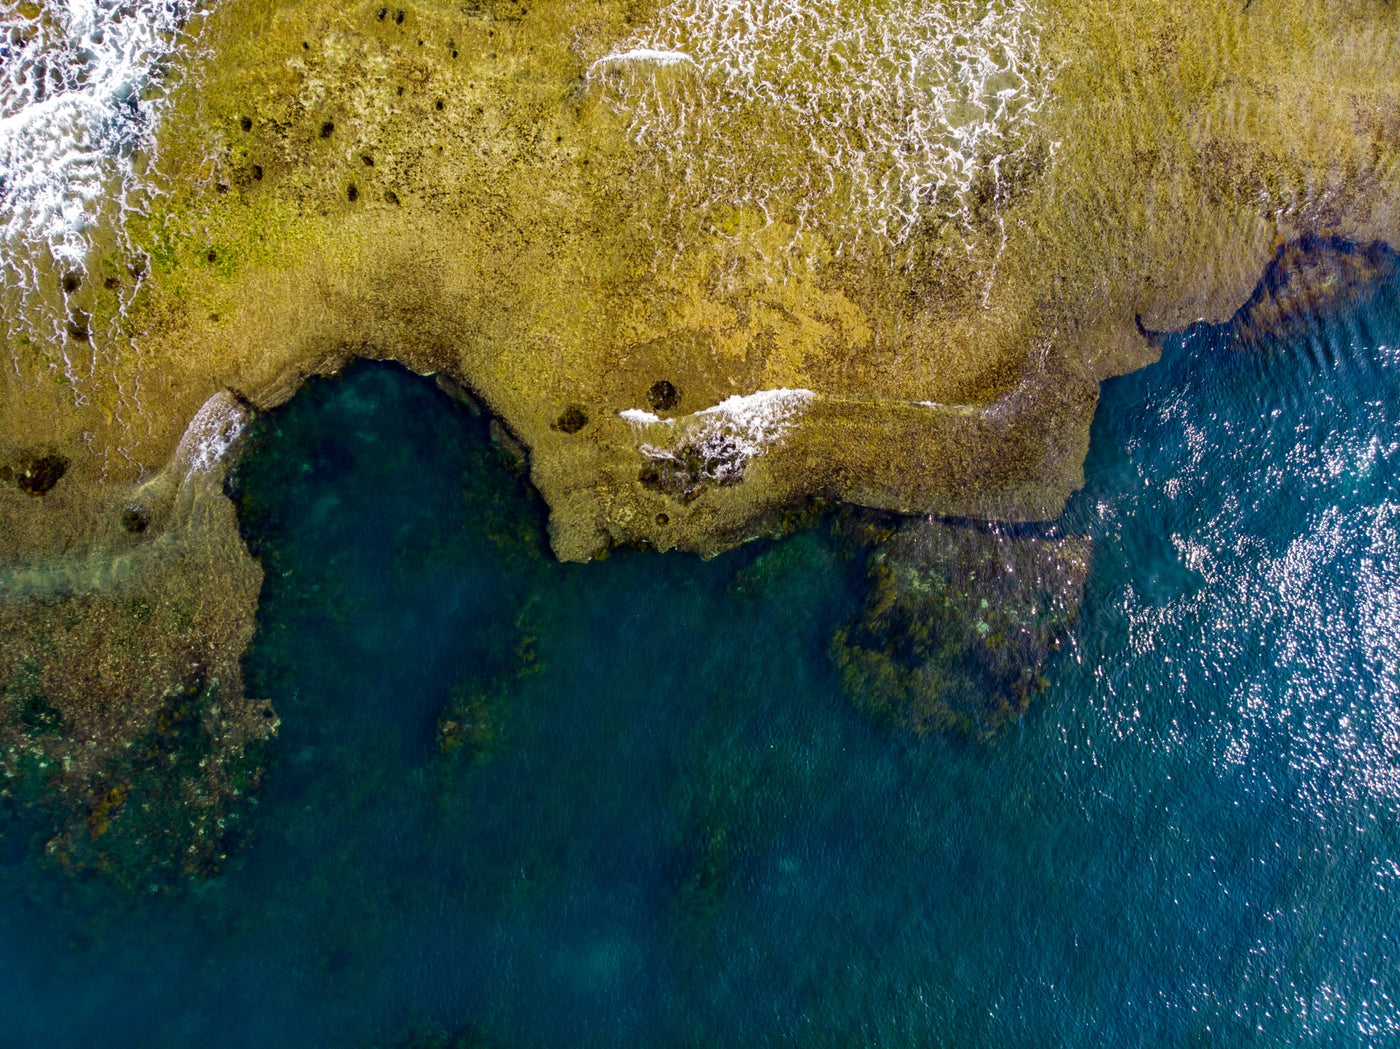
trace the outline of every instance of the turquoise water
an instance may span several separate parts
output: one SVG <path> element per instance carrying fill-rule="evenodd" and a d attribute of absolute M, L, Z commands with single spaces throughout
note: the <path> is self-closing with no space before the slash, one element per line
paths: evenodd
<path fill-rule="evenodd" d="M 1369 302 L 1246 352 L 1227 329 L 1198 328 L 1168 340 L 1161 365 L 1105 385 L 1083 490 L 1061 524 L 1095 537 L 1095 563 L 1079 626 L 1028 717 L 990 745 L 899 735 L 866 722 L 842 695 L 826 644 L 860 604 L 863 565 L 824 528 L 712 560 L 625 550 L 592 565 L 557 565 L 547 554 L 543 511 L 480 419 L 401 368 L 363 363 L 319 381 L 257 424 L 234 483 L 246 536 L 267 570 L 258 635 L 245 663 L 252 693 L 272 697 L 283 723 L 247 836 L 224 877 L 177 895 L 133 896 L 102 882 L 71 882 L 36 864 L 21 826 L 0 837 L 0 1046 L 366 1046 L 467 1035 L 491 1046 L 1384 1046 L 1400 1044 L 1400 287 L 1386 286 Z"/>

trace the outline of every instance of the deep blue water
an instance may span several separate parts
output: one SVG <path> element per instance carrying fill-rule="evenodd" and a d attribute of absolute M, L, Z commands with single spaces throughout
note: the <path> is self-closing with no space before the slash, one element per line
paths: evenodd
<path fill-rule="evenodd" d="M 826 643 L 859 605 L 862 568 L 823 528 L 706 562 L 629 550 L 592 565 L 558 565 L 547 554 L 543 511 L 477 419 L 426 381 L 392 366 L 361 364 L 307 388 L 258 425 L 237 476 L 245 532 L 267 568 L 258 635 L 245 663 L 252 693 L 272 698 L 283 720 L 248 838 L 224 877 L 180 895 L 134 896 L 101 882 L 68 883 L 10 838 L 0 847 L 0 1046 L 362 1047 L 469 1030 L 488 1046 L 1395 1046 L 1400 1040 L 1400 288 L 1389 286 L 1325 322 L 1246 351 L 1224 327 L 1170 338 L 1160 365 L 1105 385 L 1086 475 L 1062 525 L 1092 534 L 1098 546 L 1080 624 L 1027 718 L 989 745 L 900 735 L 867 722 L 843 697 Z M 478 726 L 453 753 L 440 752 L 435 723 L 449 701 Z"/>

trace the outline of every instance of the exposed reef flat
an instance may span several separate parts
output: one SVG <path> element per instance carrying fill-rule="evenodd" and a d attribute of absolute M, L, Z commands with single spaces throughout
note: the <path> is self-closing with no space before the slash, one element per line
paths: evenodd
<path fill-rule="evenodd" d="M 1070 0 L 769 6 L 567 0 L 399 5 L 227 0 L 185 27 L 190 37 L 151 74 L 164 99 L 152 138 L 118 149 L 124 167 L 105 204 L 55 210 L 65 228 L 6 255 L 0 405 L 0 552 L 11 642 L 7 707 L 19 753 L 52 716 L 69 726 L 60 660 L 33 662 L 55 615 L 77 623 L 124 594 L 161 595 L 154 609 L 206 608 L 181 636 L 207 655 L 161 654 L 170 629 L 158 615 L 136 632 L 162 669 L 137 687 L 124 670 L 96 693 L 131 710 L 127 738 L 152 731 L 169 696 L 219 676 L 221 711 L 250 709 L 235 675 L 258 592 L 218 485 L 199 482 L 206 527 L 175 511 L 189 475 L 207 476 L 229 441 L 203 441 L 211 404 L 233 414 L 283 403 L 305 379 L 359 357 L 392 358 L 483 401 L 527 455 L 559 558 L 588 559 L 621 542 L 715 553 L 775 526 L 786 509 L 814 497 L 903 512 L 1010 521 L 1053 519 L 1080 481 L 1099 381 L 1155 360 L 1155 332 L 1234 316 L 1272 265 L 1313 267 L 1307 246 L 1400 243 L 1400 17 L 1388 2 L 1142 3 L 1127 8 Z M 1257 323 L 1292 309 L 1281 278 L 1254 302 Z M 15 15 L 19 37 L 53 20 L 36 4 Z M 1376 267 L 1333 262 L 1324 286 Z M 223 569 L 199 569 L 202 543 L 230 558 Z M 190 551 L 188 562 L 149 555 L 168 546 Z M 55 645 L 88 646 L 76 624 Z"/>
<path fill-rule="evenodd" d="M 90 533 L 97 497 L 162 467 L 198 406 L 225 388 L 264 408 L 289 397 L 303 377 L 365 354 L 452 376 L 475 392 L 530 451 L 533 479 L 550 505 L 556 553 L 584 559 L 619 541 L 714 552 L 745 537 L 764 512 L 815 492 L 881 508 L 1013 520 L 1053 518 L 1078 482 L 1099 380 L 1153 360 L 1152 331 L 1230 317 L 1249 297 L 1279 245 L 1309 237 L 1394 242 L 1400 136 L 1396 12 L 1386 3 L 1156 4 L 893 4 L 814 11 L 805 29 L 755 9 L 749 31 L 700 5 L 577 3 L 381 6 L 229 0 L 199 24 L 197 39 L 168 61 L 183 66 L 142 169 L 150 191 L 70 277 L 55 271 L 40 295 L 8 289 L 7 314 L 63 309 L 49 344 L 7 324 L 3 463 L 60 455 L 70 467 L 46 497 L 3 487 L 4 554 L 29 559 Z M 656 483 L 656 434 L 625 417 L 634 408 L 681 421 L 736 397 L 787 388 L 812 394 L 759 455 L 741 440 L 695 484 Z M 647 394 L 663 383 L 675 402 L 652 410 Z"/>

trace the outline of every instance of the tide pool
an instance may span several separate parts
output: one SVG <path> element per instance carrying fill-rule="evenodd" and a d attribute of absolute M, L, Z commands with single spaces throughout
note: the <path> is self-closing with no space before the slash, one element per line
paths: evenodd
<path fill-rule="evenodd" d="M 9 1046 L 910 1046 L 1386 1046 L 1400 1041 L 1400 287 L 1385 285 L 1370 299 L 1276 339 L 1241 344 L 1229 328 L 1196 328 L 1168 340 L 1160 365 L 1104 385 L 1084 488 L 1058 526 L 1094 538 L 1095 556 L 1079 623 L 1027 718 L 988 744 L 913 737 L 868 723 L 843 695 L 827 644 L 860 606 L 864 560 L 823 526 L 713 560 L 626 550 L 588 566 L 551 560 L 543 509 L 484 419 L 400 367 L 359 362 L 255 423 L 232 484 L 245 536 L 266 571 L 257 638 L 245 661 L 250 693 L 272 699 L 282 724 L 240 847 L 223 877 L 177 894 L 133 895 L 100 881 L 71 881 L 37 863 L 26 826 L 8 815 L 0 848 L 0 1043 Z"/>

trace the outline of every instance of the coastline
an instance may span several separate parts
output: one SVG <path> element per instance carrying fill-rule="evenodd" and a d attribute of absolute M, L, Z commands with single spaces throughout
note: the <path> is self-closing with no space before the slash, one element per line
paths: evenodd
<path fill-rule="evenodd" d="M 816 498 L 906 513 L 1016 522 L 1053 520 L 1081 483 L 1099 383 L 1156 359 L 1156 332 L 1230 319 L 1258 293 L 1273 261 L 1305 243 L 1400 244 L 1400 81 L 1387 59 L 1400 51 L 1400 26 L 1381 9 L 1286 4 L 1184 14 L 1163 3 L 1116 14 L 1090 4 L 1045 4 L 1037 29 L 1048 100 L 1003 153 L 987 152 L 954 220 L 932 210 L 900 241 L 852 234 L 780 198 L 673 209 L 674 168 L 654 165 L 630 129 L 627 91 L 691 91 L 687 62 L 656 63 L 603 91 L 589 71 L 655 16 L 608 2 L 457 8 L 295 5 L 233 0 L 207 14 L 197 44 L 181 51 L 145 168 L 148 197 L 116 230 L 98 231 L 81 271 L 58 257 L 35 277 L 55 340 L 41 345 L 6 327 L 4 465 L 62 459 L 64 471 L 42 494 L 0 484 L 0 562 L 36 576 L 55 564 L 98 566 L 85 589 L 53 585 L 74 608 L 111 590 L 101 565 L 128 564 L 130 590 L 163 586 L 140 552 L 183 535 L 140 497 L 180 463 L 179 445 L 204 404 L 222 395 L 266 411 L 290 399 L 305 379 L 362 357 L 395 360 L 468 390 L 527 452 L 531 481 L 551 508 L 550 538 L 559 559 L 586 560 L 630 544 L 714 554 L 783 527 L 788 511 Z M 685 476 L 655 474 L 656 437 L 626 413 L 644 411 L 683 430 L 733 398 L 780 390 L 810 391 L 801 413 L 758 453 L 737 452 L 741 423 L 722 430 L 718 453 L 682 443 L 661 451 Z M 249 639 L 257 589 L 181 569 L 174 600 L 221 587 L 230 611 L 200 628 L 200 644 L 234 667 Z M 43 581 L 7 590 L 18 662 L 49 633 Z M 180 540 L 245 561 L 226 499 L 214 484 L 204 496 L 224 520 L 217 543 L 196 530 Z M 133 702 L 147 723 L 165 685 Z M 22 290 L 6 286 L 6 313 L 28 309 Z M 131 627 L 139 638 L 165 631 L 158 620 Z M 742 169 L 731 177 L 761 182 L 770 171 Z M 232 703 L 250 703 L 225 672 Z"/>

